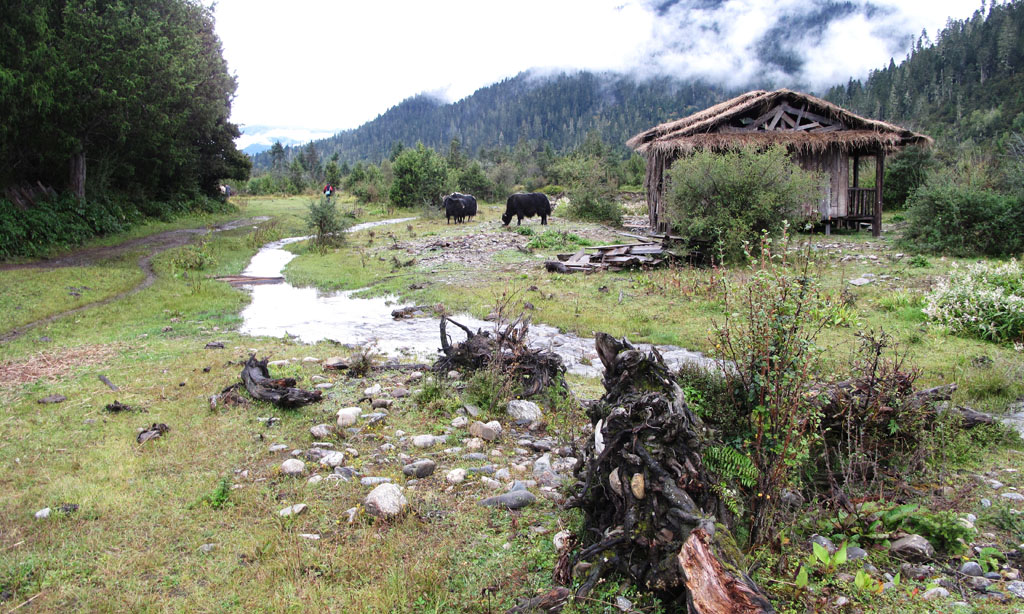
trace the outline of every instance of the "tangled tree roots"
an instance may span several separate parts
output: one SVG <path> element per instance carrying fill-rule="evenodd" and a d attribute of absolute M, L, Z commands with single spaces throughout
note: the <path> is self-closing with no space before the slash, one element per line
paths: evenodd
<path fill-rule="evenodd" d="M 270 379 L 267 358 L 258 362 L 253 354 L 246 362 L 241 373 L 241 379 L 250 395 L 259 400 L 268 401 L 280 407 L 287 408 L 296 408 L 322 400 L 322 390 L 305 390 L 296 387 L 296 380 L 292 378 Z"/>
<path fill-rule="evenodd" d="M 704 427 L 686 405 L 682 393 L 656 349 L 646 355 L 627 342 L 599 332 L 595 343 L 604 367 L 606 395 L 587 410 L 596 430 L 584 451 L 585 462 L 577 465 L 578 488 L 570 504 L 584 511 L 584 547 L 575 560 L 593 562 L 590 574 L 576 594 L 584 597 L 604 574 L 614 569 L 632 579 L 639 586 L 678 603 L 686 603 L 688 611 L 701 614 L 735 612 L 772 612 L 771 606 L 754 583 L 741 572 L 740 554 L 727 528 L 728 514 L 710 487 L 712 482 L 702 462 Z"/>
<path fill-rule="evenodd" d="M 553 384 L 564 385 L 565 368 L 560 357 L 552 352 L 531 349 L 526 345 L 529 323 L 521 317 L 493 334 L 479 330 L 475 333 L 467 327 L 447 317 L 441 317 L 440 334 L 443 356 L 436 361 L 433 368 L 435 372 L 445 372 L 449 370 L 476 370 L 491 367 L 499 367 L 506 374 L 519 381 L 522 388 L 522 397 L 534 396 Z M 466 341 L 453 345 L 446 329 L 448 321 L 467 333 Z"/>

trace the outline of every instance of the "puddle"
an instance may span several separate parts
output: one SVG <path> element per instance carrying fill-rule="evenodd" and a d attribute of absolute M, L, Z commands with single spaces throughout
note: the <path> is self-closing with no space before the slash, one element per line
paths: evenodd
<path fill-rule="evenodd" d="M 430 361 L 440 353 L 439 320 L 432 317 L 394 320 L 391 316 L 392 310 L 410 305 L 393 297 L 357 298 L 352 296 L 359 291 L 322 292 L 312 287 L 298 288 L 285 283 L 270 285 L 244 285 L 252 293 L 252 301 L 242 312 L 243 323 L 239 332 L 254 336 L 292 336 L 305 343 L 332 340 L 343 344 L 361 346 L 374 343 L 378 350 L 390 356 L 413 356 Z M 560 332 L 552 326 L 532 324 L 529 337 L 531 347 L 547 349 L 559 354 L 570 373 L 596 377 L 601 375 L 603 370 L 596 352 L 593 339 Z M 242 275 L 257 277 L 283 276 L 283 267 L 296 256 L 282 248 L 286 245 L 304 240 L 309 237 L 293 237 L 269 243 L 254 256 Z M 695 362 L 705 366 L 713 366 L 715 362 L 701 354 L 673 346 L 657 346 L 670 367 L 676 367 L 686 362 Z M 458 313 L 452 318 L 471 329 L 494 330 L 495 324 Z M 352 226 L 351 232 L 388 224 L 402 223 L 416 218 L 402 218 Z M 453 343 L 463 341 L 466 335 L 456 327 L 448 325 L 447 329 Z M 638 344 L 644 350 L 651 346 Z"/>

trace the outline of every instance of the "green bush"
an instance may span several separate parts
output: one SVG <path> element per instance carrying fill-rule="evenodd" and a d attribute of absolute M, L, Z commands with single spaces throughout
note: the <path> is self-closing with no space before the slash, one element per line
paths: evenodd
<path fill-rule="evenodd" d="M 957 334 L 998 342 L 1024 342 L 1024 273 L 1018 261 L 1013 260 L 1001 264 L 980 262 L 961 267 L 955 265 L 948 278 L 940 281 L 933 292 L 928 295 L 924 312 L 930 320 L 945 326 Z"/>
<path fill-rule="evenodd" d="M 1017 254 L 1024 250 L 1024 199 L 990 189 L 956 181 L 954 177 L 942 176 L 931 180 L 912 194 L 908 201 L 908 226 L 901 241 L 906 247 L 918 251 L 966 256 L 983 255 L 997 256 Z"/>
<path fill-rule="evenodd" d="M 314 232 L 311 241 L 312 246 L 322 253 L 331 247 L 338 246 L 344 242 L 344 232 L 350 224 L 348 220 L 344 219 L 337 210 L 334 201 L 326 198 L 321 199 L 310 203 L 306 217 L 307 225 Z"/>
<path fill-rule="evenodd" d="M 392 166 L 394 174 L 394 179 L 389 192 L 391 202 L 395 207 L 436 206 L 441 205 L 441 197 L 445 192 L 448 172 L 445 158 L 433 150 L 426 147 L 419 142 L 416 147 L 402 150 L 395 159 Z"/>
<path fill-rule="evenodd" d="M 803 220 L 802 204 L 820 199 L 820 184 L 818 176 L 802 169 L 792 161 L 784 148 L 774 146 L 763 152 L 748 148 L 720 153 L 701 151 L 675 161 L 669 173 L 670 186 L 666 198 L 667 213 L 677 232 L 686 237 L 713 241 L 727 260 L 742 260 L 745 243 L 756 245 L 763 230 L 774 236 L 781 232 L 785 223 Z"/>
<path fill-rule="evenodd" d="M 560 214 L 569 219 L 620 224 L 623 213 L 620 205 L 616 200 L 616 188 L 605 160 L 601 158 L 575 155 L 565 158 L 556 165 L 556 172 L 561 179 L 568 182 L 568 195 L 570 202 Z"/>
<path fill-rule="evenodd" d="M 575 234 L 563 231 L 550 230 L 546 230 L 539 235 L 534 236 L 526 245 L 527 248 L 542 249 L 564 249 L 575 246 L 590 246 L 592 242 Z"/>

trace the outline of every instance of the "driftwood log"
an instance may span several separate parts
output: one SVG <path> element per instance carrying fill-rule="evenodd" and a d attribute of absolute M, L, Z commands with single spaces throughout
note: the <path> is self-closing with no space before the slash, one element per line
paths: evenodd
<path fill-rule="evenodd" d="M 565 368 L 560 357 L 555 353 L 528 348 L 526 341 L 530 322 L 521 317 L 493 333 L 479 330 L 475 333 L 469 328 L 445 316 L 440 320 L 440 337 L 443 355 L 435 363 L 433 369 L 436 373 L 452 370 L 477 370 L 494 366 L 521 383 L 521 395 L 525 397 L 533 396 L 553 385 L 564 385 Z M 449 322 L 464 331 L 468 337 L 464 342 L 453 344 L 446 327 Z"/>
<path fill-rule="evenodd" d="M 296 379 L 290 378 L 270 379 L 267 359 L 257 361 L 252 354 L 245 364 L 241 373 L 241 379 L 250 395 L 259 400 L 268 401 L 281 408 L 296 408 L 322 400 L 322 390 L 306 390 L 296 387 Z"/>
<path fill-rule="evenodd" d="M 730 516 L 712 488 L 713 478 L 701 462 L 706 429 L 686 405 L 681 391 L 657 350 L 645 354 L 627 342 L 599 332 L 596 338 L 597 351 L 605 369 L 605 395 L 587 409 L 595 430 L 583 451 L 584 462 L 577 464 L 577 489 L 567 505 L 581 509 L 584 515 L 583 546 L 574 561 L 592 563 L 589 575 L 576 594 L 582 598 L 612 569 L 628 577 L 641 588 L 654 592 L 694 614 L 758 613 L 774 611 L 765 596 L 743 571 L 742 557 L 729 531 Z"/>

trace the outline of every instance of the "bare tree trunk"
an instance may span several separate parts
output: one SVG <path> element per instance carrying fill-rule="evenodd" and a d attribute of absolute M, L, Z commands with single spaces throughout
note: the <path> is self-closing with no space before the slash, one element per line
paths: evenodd
<path fill-rule="evenodd" d="M 72 193 L 76 198 L 83 199 L 85 195 L 86 167 L 86 157 L 84 151 L 80 151 L 73 154 L 70 159 L 69 170 L 69 187 Z"/>

